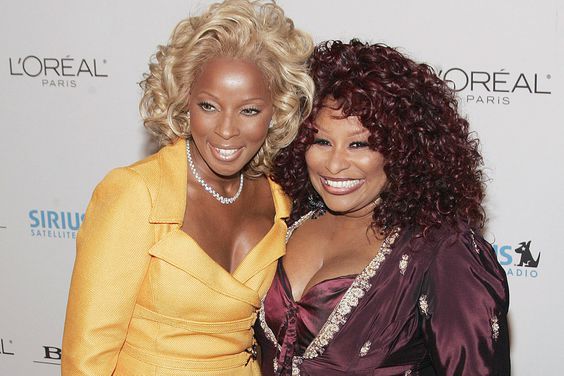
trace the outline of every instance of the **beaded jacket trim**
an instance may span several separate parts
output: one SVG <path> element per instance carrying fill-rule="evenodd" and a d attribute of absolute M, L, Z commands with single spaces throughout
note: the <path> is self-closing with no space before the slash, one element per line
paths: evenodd
<path fill-rule="evenodd" d="M 267 338 L 276 346 L 277 350 L 281 351 L 281 346 L 278 342 L 275 335 L 272 330 L 267 324 L 265 319 L 264 302 L 265 296 L 262 300 L 260 309 L 259 310 L 258 318 L 261 326 Z M 276 364 L 276 360 L 275 358 L 275 362 Z"/>
<path fill-rule="evenodd" d="M 498 316 L 493 316 L 490 321 L 492 330 L 492 337 L 495 342 L 499 337 L 499 329 L 500 331 L 499 321 L 497 317 Z"/>
<path fill-rule="evenodd" d="M 287 243 L 289 239 L 295 230 L 300 226 L 307 220 L 311 218 L 316 214 L 317 210 L 312 210 L 301 217 L 290 226 L 287 230 L 285 238 L 285 242 Z"/>
<path fill-rule="evenodd" d="M 346 322 L 349 315 L 353 308 L 357 306 L 360 300 L 372 286 L 369 280 L 373 278 L 384 261 L 386 257 L 391 251 L 391 247 L 399 235 L 399 229 L 394 229 L 388 236 L 382 244 L 377 254 L 359 275 L 355 279 L 327 320 L 316 337 L 312 341 L 305 351 L 303 357 L 305 359 L 312 359 L 320 355 L 324 352 L 325 348 L 334 337 L 340 329 Z"/>
<path fill-rule="evenodd" d="M 364 269 L 355 279 L 340 301 L 334 309 L 316 337 L 311 342 L 304 352 L 303 356 L 294 356 L 292 363 L 292 375 L 298 376 L 300 373 L 299 367 L 305 359 L 312 359 L 319 356 L 324 352 L 326 347 L 339 331 L 346 322 L 352 309 L 357 306 L 360 300 L 372 286 L 369 280 L 373 278 L 391 250 L 392 245 L 399 236 L 400 229 L 396 228 L 388 235 L 382 244 L 377 254 Z M 260 324 L 267 338 L 280 350 L 281 348 L 273 332 L 267 324 L 265 319 L 264 306 L 262 303 L 259 313 Z M 287 241 L 295 229 L 308 219 L 314 215 L 315 211 L 311 211 L 303 216 L 288 229 L 286 240 Z M 279 365 L 277 363 L 275 358 L 275 366 Z"/>
<path fill-rule="evenodd" d="M 473 230 L 471 228 L 470 233 L 472 244 L 474 248 L 475 252 L 479 254 L 480 252 L 480 251 L 477 245 L 475 238 L 475 234 Z"/>
<path fill-rule="evenodd" d="M 361 348 L 359 354 L 360 357 L 363 357 L 367 355 L 369 351 L 372 344 L 371 341 L 366 341 Z"/>
<path fill-rule="evenodd" d="M 419 297 L 419 308 L 421 313 L 425 318 L 429 318 L 429 307 L 427 299 L 427 295 L 424 294 Z"/>
<path fill-rule="evenodd" d="M 265 296 L 262 300 L 260 309 L 259 310 L 258 318 L 261 326 L 266 336 L 276 347 L 279 352 L 281 350 L 281 346 L 278 342 L 275 335 L 271 329 L 267 324 L 265 319 L 264 302 Z M 314 209 L 301 217 L 289 227 L 288 227 L 285 238 L 285 242 L 287 243 L 293 232 L 302 224 L 307 220 L 314 216 L 316 212 Z M 277 362 L 274 358 L 275 367 L 275 371 L 277 367 Z"/>
<path fill-rule="evenodd" d="M 406 271 L 409 261 L 409 255 L 405 254 L 403 254 L 401 259 L 399 263 L 399 267 L 401 275 L 404 275 Z"/>

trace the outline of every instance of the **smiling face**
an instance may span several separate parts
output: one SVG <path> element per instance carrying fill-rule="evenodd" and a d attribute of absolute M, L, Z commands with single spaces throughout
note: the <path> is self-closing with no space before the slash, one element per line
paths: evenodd
<path fill-rule="evenodd" d="M 248 162 L 252 160 L 264 143 L 273 111 L 271 95 L 267 82 L 259 68 L 251 62 L 223 57 L 210 60 L 203 67 L 201 72 L 191 87 L 189 103 L 191 135 L 195 146 L 193 153 L 198 170 L 205 176 L 231 177 L 240 173 Z"/>
<path fill-rule="evenodd" d="M 327 105 L 320 110 L 315 120 L 315 125 L 318 130 L 314 142 L 306 152 L 306 162 L 310 181 L 329 209 L 334 212 L 342 214 L 367 214 L 373 210 L 375 201 L 386 184 L 387 178 L 383 169 L 384 161 L 382 154 L 369 148 L 368 139 L 370 133 L 360 122 L 357 117 L 350 117 L 342 118 L 342 112 L 331 108 L 336 106 L 333 101 L 328 101 Z"/>

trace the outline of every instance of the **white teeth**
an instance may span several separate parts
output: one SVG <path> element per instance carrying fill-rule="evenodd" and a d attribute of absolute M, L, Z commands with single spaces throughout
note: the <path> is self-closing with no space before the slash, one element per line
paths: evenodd
<path fill-rule="evenodd" d="M 359 184 L 360 183 L 360 179 L 348 180 L 341 180 L 337 181 L 325 179 L 323 179 L 324 184 L 325 184 L 331 187 L 338 188 L 350 188 L 355 186 Z"/>
<path fill-rule="evenodd" d="M 228 158 L 234 155 L 238 150 L 239 149 L 225 149 L 215 148 L 215 149 L 219 154 L 222 158 Z"/>

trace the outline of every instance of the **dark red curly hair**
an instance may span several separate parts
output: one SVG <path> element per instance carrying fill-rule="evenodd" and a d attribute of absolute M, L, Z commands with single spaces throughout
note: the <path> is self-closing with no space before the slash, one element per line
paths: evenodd
<path fill-rule="evenodd" d="M 373 228 L 385 234 L 395 227 L 415 226 L 422 233 L 433 227 L 462 220 L 475 229 L 482 228 L 485 218 L 481 204 L 484 194 L 482 163 L 478 141 L 469 131 L 469 124 L 458 112 L 458 105 L 453 91 L 434 72 L 428 65 L 414 62 L 396 50 L 383 44 L 367 44 L 354 39 L 348 44 L 338 41 L 323 42 L 315 50 L 310 61 L 311 74 L 315 82 L 316 90 L 313 111 L 300 128 L 297 138 L 276 157 L 272 177 L 293 200 L 290 223 L 313 208 L 311 197 L 320 200 L 309 181 L 304 155 L 313 142 L 316 131 L 313 120 L 329 98 L 336 100 L 345 116 L 356 116 L 370 132 L 369 146 L 383 155 L 388 183 L 381 193 L 381 203 L 373 210 Z"/>

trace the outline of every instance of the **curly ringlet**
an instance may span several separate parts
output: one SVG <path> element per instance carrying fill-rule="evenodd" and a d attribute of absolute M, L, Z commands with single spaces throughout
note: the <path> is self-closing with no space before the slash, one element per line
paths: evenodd
<path fill-rule="evenodd" d="M 189 118 L 187 112 L 189 94 L 191 86 L 206 62 L 215 57 L 227 57 L 251 61 L 261 69 L 272 93 L 273 105 L 273 125 L 269 130 L 265 143 L 245 171 L 246 176 L 257 176 L 270 171 L 273 159 L 280 149 L 288 145 L 296 136 L 300 123 L 311 111 L 314 87 L 313 82 L 308 74 L 307 60 L 313 50 L 313 41 L 309 35 L 295 28 L 291 19 L 285 17 L 284 12 L 278 5 L 261 1 L 239 0 L 227 0 L 212 5 L 201 16 L 187 17 L 176 26 L 167 45 L 160 45 L 141 84 L 144 94 L 139 105 L 145 127 L 155 136 L 161 146 L 175 142 L 179 138 L 186 138 L 190 136 Z"/>
<path fill-rule="evenodd" d="M 368 140 L 371 148 L 381 153 L 385 159 L 384 171 L 387 177 L 387 184 L 380 193 L 381 202 L 374 208 L 372 228 L 382 233 L 388 233 L 395 227 L 412 228 L 424 235 L 433 228 L 461 221 L 478 231 L 483 227 L 486 218 L 482 204 L 485 194 L 485 178 L 478 137 L 470 130 L 468 121 L 459 113 L 456 94 L 428 65 L 415 62 L 395 49 L 383 44 L 371 44 L 354 39 L 349 42 L 329 41 L 319 44 L 312 55 L 310 73 L 317 87 L 311 114 L 303 123 L 295 140 L 278 154 L 274 161 L 273 178 L 293 201 L 290 224 L 312 209 L 308 195 L 316 195 L 308 176 L 305 154 L 314 141 L 317 130 L 315 122 L 320 111 L 327 106 L 327 99 L 336 100 L 344 116 L 355 116 L 370 133 Z"/>

